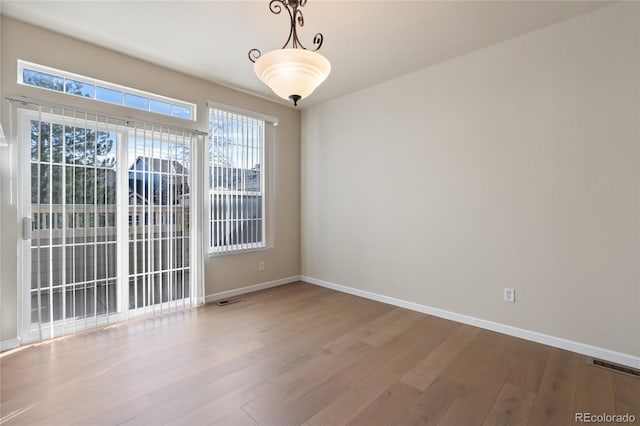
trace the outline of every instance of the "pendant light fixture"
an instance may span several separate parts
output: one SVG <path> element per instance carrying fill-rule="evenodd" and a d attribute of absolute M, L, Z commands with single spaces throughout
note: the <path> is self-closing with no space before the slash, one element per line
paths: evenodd
<path fill-rule="evenodd" d="M 308 0 L 271 0 L 269 4 L 270 11 L 274 14 L 280 14 L 284 8 L 290 14 L 290 33 L 283 47 L 263 54 L 257 49 L 251 49 L 248 54 L 249 58 L 254 64 L 254 70 L 258 78 L 274 91 L 273 92 L 282 98 L 291 100 L 296 107 L 299 100 L 307 97 L 326 79 L 330 72 L 331 68 L 329 61 L 317 52 L 323 44 L 323 36 L 320 32 L 314 35 L 313 42 L 315 49 L 309 51 L 301 44 L 297 34 L 297 25 L 304 26 L 304 18 L 300 8 L 305 6 Z"/>

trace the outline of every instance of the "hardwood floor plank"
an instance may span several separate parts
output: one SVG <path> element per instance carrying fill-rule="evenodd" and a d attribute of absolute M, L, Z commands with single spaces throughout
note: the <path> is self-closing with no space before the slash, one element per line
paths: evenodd
<path fill-rule="evenodd" d="M 573 407 L 574 413 L 580 413 L 615 414 L 614 392 L 612 372 L 608 370 L 588 364 L 586 357 L 581 357 L 577 364 L 576 388 Z"/>
<path fill-rule="evenodd" d="M 396 380 L 397 380 L 419 360 L 423 358 L 425 353 L 421 348 L 420 341 L 429 319 L 425 318 L 378 347 L 373 347 L 368 351 L 352 365 L 345 367 L 336 374 L 341 382 L 350 388 L 348 392 L 307 421 L 311 424 L 337 424 L 347 422 L 361 411 Z"/>
<path fill-rule="evenodd" d="M 190 391 L 195 387 L 208 384 L 208 381 L 204 372 L 215 367 L 238 358 L 244 355 L 253 353 L 264 346 L 257 342 L 248 342 L 238 347 L 234 347 L 229 350 L 213 354 L 207 358 L 207 362 L 200 368 L 190 368 L 188 373 L 178 376 L 180 378 L 176 381 L 166 380 L 166 385 L 150 391 L 149 395 L 156 404 L 161 404 L 166 402 L 185 392 Z"/>
<path fill-rule="evenodd" d="M 144 366 L 149 363 L 143 358 L 131 359 L 132 363 L 131 368 L 122 367 L 125 372 L 130 371 L 129 381 L 100 380 L 100 375 L 93 377 L 91 386 L 85 387 L 81 390 L 73 390 L 73 386 L 67 383 L 62 387 L 50 388 L 51 398 L 38 402 L 38 410 L 34 410 L 22 416 L 23 421 L 34 421 L 42 418 L 46 421 L 61 422 L 65 424 L 67 419 L 73 416 L 80 418 L 92 415 L 96 410 L 112 408 L 124 403 L 129 399 L 134 399 L 152 392 L 157 388 L 173 381 L 181 381 L 183 377 L 201 377 L 193 373 L 214 365 L 218 365 L 226 359 L 259 347 L 261 345 L 255 344 L 228 348 L 227 352 L 219 352 L 210 357 L 205 357 L 196 363 L 185 365 L 180 365 L 175 369 L 167 369 L 164 360 L 160 361 L 156 370 L 159 374 L 146 377 L 135 373 L 135 366 Z M 78 406 L 78 400 L 89 400 L 84 404 Z"/>
<path fill-rule="evenodd" d="M 455 322 L 431 316 L 427 316 L 423 321 L 424 327 L 423 332 L 419 340 L 415 342 L 416 349 L 424 351 L 426 353 L 430 353 L 452 334 L 453 334 L 460 324 Z"/>
<path fill-rule="evenodd" d="M 403 313 L 401 309 L 392 307 L 386 305 L 387 309 L 380 315 L 372 321 L 365 323 L 331 342 L 325 345 L 324 348 L 334 353 L 339 354 L 351 346 L 354 340 L 362 340 L 394 320 L 400 317 Z"/>
<path fill-rule="evenodd" d="M 493 357 L 497 354 L 501 356 L 501 350 L 505 350 L 510 347 L 504 345 L 504 339 L 507 337 L 497 333 L 485 330 L 480 330 L 469 344 L 443 369 L 441 374 L 446 377 L 465 386 L 479 370 Z"/>
<path fill-rule="evenodd" d="M 401 352 L 413 347 L 420 339 L 424 331 L 423 326 L 426 319 L 415 324 L 409 329 L 381 345 L 376 347 L 372 347 L 367 352 L 354 363 L 342 367 L 336 374 L 345 385 L 352 387 L 356 385 L 384 366 Z"/>
<path fill-rule="evenodd" d="M 332 355 L 317 348 L 312 353 L 316 355 L 302 357 L 306 361 L 295 363 L 288 361 L 284 363 L 287 368 L 274 370 L 272 375 L 266 375 L 267 379 L 256 387 L 243 385 L 251 380 L 240 379 L 235 383 L 241 387 L 230 387 L 218 384 L 213 386 L 215 394 L 208 395 L 210 402 L 190 411 L 170 422 L 172 424 L 188 425 L 209 423 L 230 410 L 236 408 L 247 407 L 249 403 L 272 394 L 291 383 L 295 383 L 295 379 L 304 375 L 304 372 L 314 367 L 314 361 Z M 363 344 L 353 348 L 352 353 L 344 354 L 344 361 L 348 361 L 348 357 L 355 359 L 366 348 Z M 335 364 L 333 368 L 337 369 L 341 364 Z M 257 416 L 262 416 L 261 412 L 257 411 Z M 257 376 L 253 372 L 250 376 Z M 252 413 L 246 413 L 253 417 Z M 167 415 L 162 417 L 166 419 Z"/>
<path fill-rule="evenodd" d="M 229 415 L 234 411 L 241 408 L 244 404 L 264 392 L 268 392 L 271 386 L 268 380 L 255 383 L 250 383 L 230 391 L 216 392 L 215 396 L 204 392 L 204 396 L 195 395 L 189 398 L 182 398 L 177 402 L 168 404 L 149 411 L 131 422 L 123 423 L 123 425 L 149 425 L 164 424 L 189 426 L 212 423 Z"/>
<path fill-rule="evenodd" d="M 511 384 L 529 392 L 537 393 L 543 376 L 546 364 L 550 353 L 551 347 L 523 340 L 522 343 L 523 349 L 519 354 L 515 360 L 511 371 L 507 379 L 507 383 Z"/>
<path fill-rule="evenodd" d="M 210 426 L 254 426 L 258 424 L 245 412 L 241 409 L 239 409 L 234 411 L 230 414 L 223 418 L 217 420 L 212 423 L 209 423 Z"/>
<path fill-rule="evenodd" d="M 528 424 L 532 426 L 545 425 L 551 426 L 573 424 L 574 418 L 573 402 L 575 393 L 578 356 L 563 350 L 554 348 L 551 351 L 534 405 Z"/>
<path fill-rule="evenodd" d="M 482 426 L 501 426 L 526 425 L 528 421 L 535 398 L 535 394 L 522 389 L 506 382 L 497 397 L 496 400 Z"/>
<path fill-rule="evenodd" d="M 424 318 L 424 315 L 416 312 L 408 312 L 404 311 L 402 315 L 389 323 L 373 332 L 363 339 L 363 342 L 372 346 L 378 346 L 388 341 L 417 322 Z"/>
<path fill-rule="evenodd" d="M 182 345 L 182 339 L 171 336 L 165 341 L 163 350 L 155 350 L 153 345 L 140 346 L 140 340 L 132 342 L 130 350 L 121 354 L 114 355 L 115 363 L 108 359 L 98 368 L 88 361 L 101 355 L 93 356 L 93 351 L 82 346 L 78 346 L 81 357 L 71 369 L 64 364 L 56 364 L 56 371 L 65 373 L 53 380 L 46 377 L 33 389 L 20 395 L 21 399 L 36 400 L 41 404 L 47 403 L 53 398 L 58 399 L 56 405 L 60 408 L 60 397 L 67 397 L 71 406 L 75 403 L 74 393 L 89 394 L 107 394 L 112 390 L 121 390 L 123 383 L 132 383 L 139 384 L 137 380 L 133 381 L 131 379 L 143 379 L 156 378 L 158 374 L 167 374 L 166 365 L 176 365 L 184 370 L 183 366 L 188 364 L 192 374 L 198 371 L 197 366 L 201 364 L 208 366 L 212 363 L 206 346 L 200 351 L 201 345 L 185 345 L 181 350 L 173 350 L 172 344 L 178 346 Z M 226 348 L 218 347 L 212 348 L 215 359 L 218 355 L 223 354 Z M 19 400 L 11 400 L 9 404 L 15 403 L 20 404 Z M 104 338 L 100 333 L 96 333 L 96 338 Z M 172 371 L 168 373 L 175 375 L 177 371 Z M 247 342 L 237 342 L 241 346 Z M 60 342 L 52 342 L 52 346 Z M 248 342 L 252 346 L 255 342 Z M 117 366 L 117 368 L 107 366 Z"/>
<path fill-rule="evenodd" d="M 620 373 L 613 373 L 613 380 L 615 407 L 615 414 L 619 414 L 623 415 L 627 413 L 634 416 L 639 424 L 640 422 L 640 378 L 627 375 Z"/>
<path fill-rule="evenodd" d="M 445 367 L 451 362 L 453 358 L 467 346 L 479 332 L 477 328 L 465 325 L 460 325 L 453 333 L 436 348 L 432 351 L 420 362 L 408 372 L 405 375 L 401 380 L 405 383 L 410 385 L 422 391 L 426 389 L 436 378 Z"/>
<path fill-rule="evenodd" d="M 433 381 L 425 391 L 421 393 L 415 401 L 408 406 L 406 410 L 393 424 L 399 426 L 419 426 L 436 425 L 444 415 L 451 405 L 458 397 L 463 390 L 464 386 L 445 377 L 439 377 Z"/>
<path fill-rule="evenodd" d="M 321 351 L 317 347 L 314 352 L 308 349 L 317 343 L 330 338 L 341 332 L 345 327 L 343 322 L 326 320 L 321 326 L 315 327 L 314 333 L 310 333 L 306 328 L 279 340 L 275 341 L 270 344 L 229 361 L 212 367 L 181 379 L 151 393 L 151 396 L 158 405 L 172 399 L 175 394 L 181 394 L 193 392 L 199 387 L 205 386 L 221 378 L 228 376 L 239 377 L 238 381 L 247 380 L 261 373 L 274 374 L 278 369 L 291 368 L 297 363 L 303 360 L 302 355 L 311 356 Z"/>
<path fill-rule="evenodd" d="M 278 410 L 270 412 L 269 416 L 259 422 L 260 426 L 296 426 L 301 425 L 332 402 L 346 393 L 350 389 L 335 376 L 326 380 L 316 387 L 299 398 L 282 405 Z"/>
<path fill-rule="evenodd" d="M 156 400 L 157 395 L 151 395 L 159 406 L 132 420 L 129 424 L 145 424 L 163 422 L 174 424 L 199 424 L 213 422 L 277 387 L 283 381 L 295 375 L 295 370 L 301 368 L 314 357 L 323 354 L 319 346 L 343 332 L 346 326 L 342 321 L 328 321 L 321 327 L 316 327 L 315 333 L 306 333 L 297 336 L 296 342 L 290 342 L 289 350 L 285 350 L 286 357 L 277 353 L 265 360 L 258 360 L 244 369 L 232 372 L 221 379 L 178 393 L 179 397 L 161 403 Z M 166 395 L 172 395 L 171 391 L 167 390 Z M 279 346 L 276 341 L 273 346 Z M 251 383 L 258 383 L 254 387 Z"/>
<path fill-rule="evenodd" d="M 344 311 L 350 308 L 350 297 L 340 297 L 329 303 L 319 303 L 314 299 L 315 309 L 303 309 L 299 312 L 293 313 L 294 317 L 287 316 L 282 318 L 280 326 L 260 335 L 258 340 L 265 343 L 284 338 L 291 335 L 299 332 L 301 328 L 307 329 L 311 329 L 324 320 L 328 319 L 340 321 L 336 314 Z"/>
<path fill-rule="evenodd" d="M 512 361 L 501 356 L 499 356 L 485 363 L 480 370 L 472 378 L 459 396 L 454 402 L 438 424 L 442 426 L 453 426 L 477 424 L 481 424 L 489 412 L 497 397 L 511 368 Z"/>
<path fill-rule="evenodd" d="M 291 403 L 301 398 L 306 394 L 322 384 L 327 378 L 332 376 L 339 371 L 359 360 L 370 347 L 360 342 L 356 342 L 349 350 L 338 355 L 325 351 L 310 361 L 302 368 L 289 375 L 269 392 L 264 394 L 245 405 L 243 409 L 256 420 L 261 423 L 264 419 L 276 417 L 279 411 L 290 409 Z"/>
<path fill-rule="evenodd" d="M 146 395 L 137 398 L 128 400 L 122 404 L 115 407 L 103 410 L 99 410 L 91 416 L 78 419 L 80 416 L 74 414 L 73 418 L 77 420 L 72 423 L 75 425 L 99 425 L 103 426 L 112 425 L 118 425 L 127 421 L 139 415 L 144 411 L 153 406 L 153 401 Z M 47 419 L 48 422 L 53 419 Z"/>
<path fill-rule="evenodd" d="M 386 390 L 377 398 L 363 411 L 349 422 L 348 425 L 355 426 L 386 425 L 391 425 L 399 418 L 409 405 L 413 403 L 418 397 L 420 393 L 417 389 L 401 382 L 397 381 Z"/>
<path fill-rule="evenodd" d="M 363 380 L 350 388 L 347 392 L 336 399 L 329 405 L 305 422 L 305 425 L 327 426 L 332 425 L 342 425 L 347 423 L 364 410 L 386 389 L 397 380 L 420 359 L 425 356 L 423 352 L 413 350 L 409 348 L 402 351 L 390 361 L 379 368 Z"/>
<path fill-rule="evenodd" d="M 155 423 L 166 420 L 173 424 L 199 424 L 212 422 L 236 409 L 240 408 L 255 399 L 273 390 L 280 382 L 275 378 L 279 375 L 293 371 L 304 363 L 294 361 L 301 361 L 299 354 L 290 354 L 290 358 L 273 357 L 273 362 L 255 365 L 225 376 L 220 380 L 200 386 L 182 394 L 179 398 L 164 402 L 158 409 L 151 410 L 133 424 Z M 314 352 L 309 351 L 304 360 L 319 354 L 319 349 Z M 306 349 L 301 349 L 302 353 Z"/>

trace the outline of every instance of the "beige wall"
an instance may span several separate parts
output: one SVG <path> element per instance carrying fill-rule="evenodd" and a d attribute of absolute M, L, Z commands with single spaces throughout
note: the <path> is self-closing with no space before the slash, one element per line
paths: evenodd
<path fill-rule="evenodd" d="M 205 270 L 206 294 L 210 294 L 299 275 L 299 112 L 289 107 L 259 98 L 144 62 L 128 56 L 17 21 L 3 16 L 1 20 L 1 59 L 2 124 L 8 128 L 9 108 L 5 95 L 21 95 L 91 109 L 99 109 L 112 113 L 181 126 L 185 125 L 184 121 L 108 105 L 16 84 L 16 62 L 18 58 L 163 95 L 193 102 L 198 105 L 198 129 L 208 131 L 206 101 L 209 100 L 278 117 L 281 123 L 275 130 L 275 140 L 269 151 L 273 166 L 268 184 L 271 191 L 271 202 L 268 207 L 273 216 L 270 225 L 270 246 L 268 250 L 245 254 L 205 258 Z M 0 148 L 0 267 L 1 314 L 0 341 L 16 337 L 17 301 L 17 229 L 18 219 L 15 205 L 9 198 L 11 160 L 15 177 L 15 158 L 10 157 L 8 148 Z M 265 261 L 265 271 L 258 271 L 258 261 Z"/>
<path fill-rule="evenodd" d="M 302 274 L 314 278 L 636 356 L 640 355 L 640 210 L 639 188 L 640 131 L 639 4 L 631 2 L 613 5 L 302 111 L 301 191 Z M 504 286 L 516 288 L 516 304 L 502 302 Z"/>

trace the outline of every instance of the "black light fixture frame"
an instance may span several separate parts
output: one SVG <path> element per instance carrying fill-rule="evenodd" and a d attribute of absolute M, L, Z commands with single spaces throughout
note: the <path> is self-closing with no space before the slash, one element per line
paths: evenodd
<path fill-rule="evenodd" d="M 297 32 L 297 26 L 304 27 L 304 18 L 301 8 L 306 5 L 307 0 L 271 0 L 269 3 L 269 8 L 272 13 L 276 15 L 281 13 L 284 8 L 290 15 L 290 31 L 287 39 L 281 49 L 288 48 L 290 43 L 292 48 L 300 48 L 305 50 L 309 50 L 300 42 Z M 313 38 L 312 43 L 316 47 L 310 51 L 316 51 L 320 49 L 324 39 L 322 33 L 316 33 Z M 249 59 L 253 64 L 261 55 L 261 50 L 254 48 L 248 52 Z M 298 95 L 293 95 L 289 97 L 293 102 L 296 107 L 300 98 Z"/>

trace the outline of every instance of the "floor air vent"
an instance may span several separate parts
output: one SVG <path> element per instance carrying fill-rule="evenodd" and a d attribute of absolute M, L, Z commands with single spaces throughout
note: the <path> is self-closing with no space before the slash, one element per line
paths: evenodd
<path fill-rule="evenodd" d="M 238 299 L 224 299 L 226 300 L 221 300 L 214 302 L 218 305 L 220 306 L 224 306 L 241 301 Z"/>
<path fill-rule="evenodd" d="M 601 360 L 592 358 L 589 358 L 589 363 L 593 365 L 611 370 L 633 376 L 640 379 L 640 370 L 626 366 L 624 366 L 606 361 Z"/>

